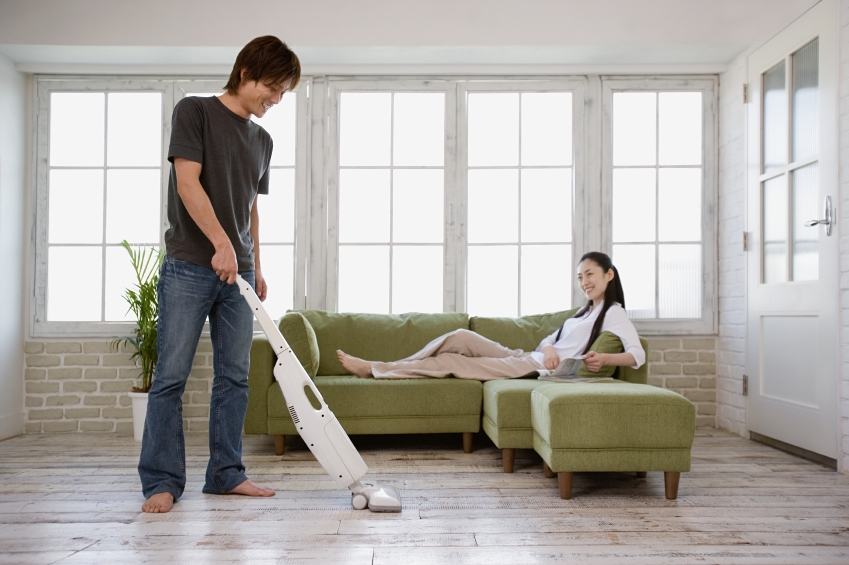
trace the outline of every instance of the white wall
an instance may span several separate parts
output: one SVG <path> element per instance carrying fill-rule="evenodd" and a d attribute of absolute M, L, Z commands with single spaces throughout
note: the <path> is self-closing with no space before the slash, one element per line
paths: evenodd
<path fill-rule="evenodd" d="M 13 62 L 0 55 L 0 392 L 0 440 L 23 432 L 23 348 L 25 332 L 23 328 L 24 272 L 25 177 L 26 162 L 27 84 L 24 75 L 15 71 Z"/>
<path fill-rule="evenodd" d="M 841 402 L 840 406 L 841 422 L 841 446 L 838 464 L 843 473 L 849 473 L 849 226 L 849 171 L 849 0 L 842 0 L 840 8 L 840 37 L 839 41 L 840 51 L 839 116 L 839 177 L 838 231 L 840 235 L 839 252 L 841 307 Z"/>

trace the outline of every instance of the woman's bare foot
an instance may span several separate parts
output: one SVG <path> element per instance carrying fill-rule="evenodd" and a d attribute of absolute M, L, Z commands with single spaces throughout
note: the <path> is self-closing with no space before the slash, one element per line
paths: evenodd
<path fill-rule="evenodd" d="M 373 377 L 371 367 L 371 363 L 362 359 L 357 358 L 347 354 L 340 350 L 337 350 L 337 356 L 342 366 L 351 373 L 361 378 L 369 378 Z"/>
<path fill-rule="evenodd" d="M 150 513 L 168 513 L 172 508 L 174 503 L 174 499 L 173 495 L 167 492 L 163 492 L 152 495 L 143 505 L 142 508 L 143 512 Z"/>
<path fill-rule="evenodd" d="M 255 497 L 271 497 L 276 494 L 273 490 L 257 485 L 250 480 L 246 480 L 235 488 L 225 494 L 236 494 Z"/>

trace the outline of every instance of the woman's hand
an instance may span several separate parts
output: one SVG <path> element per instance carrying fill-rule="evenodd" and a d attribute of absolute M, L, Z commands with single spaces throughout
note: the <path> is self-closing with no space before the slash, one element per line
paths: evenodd
<path fill-rule="evenodd" d="M 556 369 L 560 362 L 560 359 L 553 346 L 550 345 L 543 348 L 544 356 L 543 364 L 546 369 L 551 370 Z"/>
<path fill-rule="evenodd" d="M 598 372 L 600 368 L 607 365 L 607 355 L 593 351 L 589 351 L 584 358 L 584 363 L 587 369 L 591 372 Z"/>

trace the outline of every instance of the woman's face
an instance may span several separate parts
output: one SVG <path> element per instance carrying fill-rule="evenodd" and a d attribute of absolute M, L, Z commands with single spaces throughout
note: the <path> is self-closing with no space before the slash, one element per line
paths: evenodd
<path fill-rule="evenodd" d="M 587 298 L 595 303 L 599 302 L 603 299 L 608 283 L 614 278 L 614 271 L 611 269 L 605 273 L 603 269 L 594 261 L 587 259 L 578 264 L 578 282 L 582 291 Z"/>

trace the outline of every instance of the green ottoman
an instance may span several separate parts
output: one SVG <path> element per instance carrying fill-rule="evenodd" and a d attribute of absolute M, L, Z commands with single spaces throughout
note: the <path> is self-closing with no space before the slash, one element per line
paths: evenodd
<path fill-rule="evenodd" d="M 561 499 L 571 498 L 572 472 L 631 472 L 664 471 L 666 499 L 676 499 L 680 472 L 690 470 L 690 454 L 695 430 L 695 407 L 689 400 L 671 391 L 647 385 L 624 383 L 553 383 L 538 387 L 531 393 L 531 405 L 534 449 L 544 460 L 547 475 L 557 472 Z"/>
<path fill-rule="evenodd" d="M 542 381 L 535 378 L 488 380 L 483 384 L 483 409 L 482 428 L 497 447 L 502 450 L 504 472 L 513 473 L 515 449 L 533 449 L 533 430 L 530 406 L 531 392 L 538 387 L 548 385 L 550 381 Z"/>

